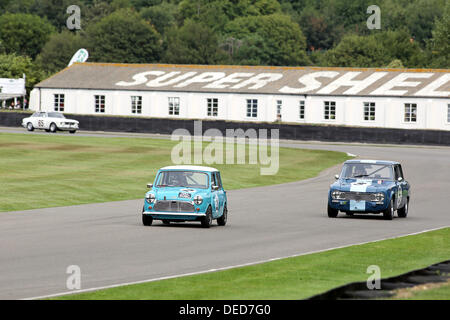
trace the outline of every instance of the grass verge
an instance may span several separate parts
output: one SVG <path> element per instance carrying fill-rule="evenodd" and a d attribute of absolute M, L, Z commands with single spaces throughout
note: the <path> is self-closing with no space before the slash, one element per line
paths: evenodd
<path fill-rule="evenodd" d="M 146 191 L 145 185 L 153 180 L 158 168 L 168 165 L 172 165 L 171 156 L 172 149 L 178 142 L 160 139 L 88 137 L 65 135 L 42 135 L 10 134 L 0 133 L 0 212 L 113 201 L 143 198 Z M 268 176 L 260 175 L 260 165 L 212 165 L 221 170 L 225 188 L 229 190 L 283 183 L 306 179 L 316 176 L 320 171 L 349 159 L 345 153 L 328 151 L 284 148 L 279 149 L 279 170 L 276 175 Z M 205 148 L 209 145 L 205 143 Z"/>
<path fill-rule="evenodd" d="M 189 299 L 303 299 L 351 282 L 367 280 L 369 275 L 365 273 L 369 265 L 379 265 L 382 278 L 394 276 L 416 269 L 423 268 L 430 265 L 450 258 L 450 249 L 449 245 L 450 227 L 425 233 L 349 247 L 264 263 L 256 265 L 209 273 L 125 286 L 85 293 L 57 297 L 56 299 L 174 299 L 178 300 Z M 448 288 L 442 288 L 439 293 L 445 295 L 449 299 Z"/>

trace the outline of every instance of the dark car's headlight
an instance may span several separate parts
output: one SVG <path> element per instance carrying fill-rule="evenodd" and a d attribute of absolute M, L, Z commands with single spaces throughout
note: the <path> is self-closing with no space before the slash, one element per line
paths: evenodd
<path fill-rule="evenodd" d="M 384 193 L 376 193 L 372 196 L 374 197 L 374 201 L 377 202 L 383 202 L 385 198 L 385 197 Z"/>
<path fill-rule="evenodd" d="M 202 204 L 203 200 L 203 199 L 200 195 L 196 195 L 194 198 L 194 200 L 193 200 L 196 205 L 198 205 Z"/>
<path fill-rule="evenodd" d="M 150 204 L 154 202 L 156 198 L 154 194 L 148 194 L 146 197 L 147 204 L 148 203 Z"/>
<path fill-rule="evenodd" d="M 340 191 L 336 190 L 334 190 L 333 192 L 332 190 L 331 197 L 334 199 L 338 200 L 343 199 L 343 197 L 344 193 Z"/>

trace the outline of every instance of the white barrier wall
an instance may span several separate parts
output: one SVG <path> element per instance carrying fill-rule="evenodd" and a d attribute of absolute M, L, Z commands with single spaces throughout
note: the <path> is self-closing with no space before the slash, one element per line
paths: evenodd
<path fill-rule="evenodd" d="M 272 122 L 277 120 L 277 100 L 282 100 L 281 115 L 282 122 L 293 123 L 328 124 L 354 126 L 381 127 L 411 129 L 431 129 L 450 130 L 449 116 L 450 98 L 432 98 L 348 96 L 275 95 L 263 94 L 213 93 L 147 91 L 65 89 L 50 89 L 42 88 L 32 90 L 29 107 L 33 110 L 54 111 L 55 99 L 54 94 L 64 94 L 64 113 L 133 116 L 165 118 L 198 119 L 210 119 L 240 121 L 263 121 Z M 405 122 L 405 103 L 417 104 L 416 122 Z M 324 118 L 324 101 L 333 101 L 336 105 L 336 114 L 334 120 Z M 207 116 L 207 98 L 218 98 L 218 117 Z M 364 120 L 364 102 L 375 103 L 375 120 L 370 121 Z M 131 96 L 142 96 L 142 114 L 133 114 L 131 105 Z M 247 117 L 247 99 L 254 99 L 258 100 L 257 117 Z M 180 110 L 179 115 L 169 115 L 169 97 L 179 98 L 180 104 Z M 105 113 L 95 113 L 95 95 L 105 95 Z M 299 105 L 301 101 L 305 101 L 305 119 L 300 119 Z"/>

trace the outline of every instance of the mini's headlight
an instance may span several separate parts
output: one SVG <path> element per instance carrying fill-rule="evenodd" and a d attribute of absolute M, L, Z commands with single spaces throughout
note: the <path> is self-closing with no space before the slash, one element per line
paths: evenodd
<path fill-rule="evenodd" d="M 148 202 L 149 204 L 154 202 L 156 198 L 154 194 L 148 194 L 146 197 L 147 204 Z"/>
<path fill-rule="evenodd" d="M 193 200 L 196 205 L 198 205 L 202 204 L 203 200 L 203 199 L 200 195 L 196 195 L 194 198 L 194 200 Z"/>
<path fill-rule="evenodd" d="M 331 195 L 333 199 L 342 199 L 343 192 L 336 190 L 334 191 L 332 191 Z"/>

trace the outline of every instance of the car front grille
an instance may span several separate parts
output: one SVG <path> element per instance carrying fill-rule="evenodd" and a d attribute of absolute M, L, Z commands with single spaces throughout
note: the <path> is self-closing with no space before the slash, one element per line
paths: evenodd
<path fill-rule="evenodd" d="M 374 193 L 354 192 L 345 192 L 340 196 L 346 200 L 366 201 L 375 201 L 375 197 L 376 198 Z"/>
<path fill-rule="evenodd" d="M 160 200 L 155 203 L 154 208 L 155 211 L 164 212 L 194 212 L 195 209 L 193 204 L 189 202 L 184 201 L 166 200 Z"/>

